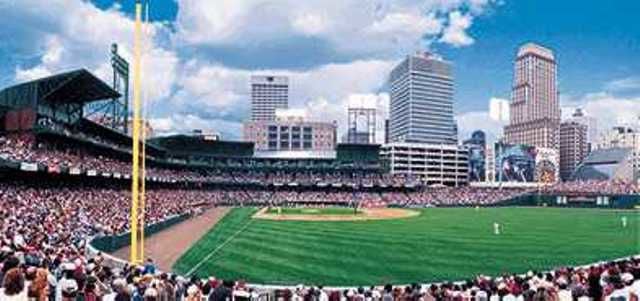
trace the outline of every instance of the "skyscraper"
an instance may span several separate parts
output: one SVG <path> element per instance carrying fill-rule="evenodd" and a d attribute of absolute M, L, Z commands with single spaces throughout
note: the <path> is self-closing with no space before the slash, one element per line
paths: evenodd
<path fill-rule="evenodd" d="M 584 114 L 581 108 L 577 108 L 573 114 L 570 120 L 581 124 L 587 126 L 587 142 L 589 146 L 589 150 L 591 150 L 591 145 L 595 143 L 598 135 L 597 120 L 593 117 Z"/>
<path fill-rule="evenodd" d="M 500 122 L 506 124 L 509 120 L 509 102 L 507 99 L 495 98 L 491 98 L 489 108 L 489 115 L 492 120 Z"/>
<path fill-rule="evenodd" d="M 474 131 L 469 139 L 463 141 L 462 145 L 468 150 L 469 154 L 469 181 L 474 182 L 480 182 L 485 181 L 486 170 L 485 166 L 486 148 L 486 134 L 481 130 Z"/>
<path fill-rule="evenodd" d="M 376 144 L 376 108 L 369 108 L 361 106 L 359 107 L 350 107 L 347 108 L 348 116 L 347 143 L 362 144 Z"/>
<path fill-rule="evenodd" d="M 507 143 L 516 144 L 524 144 L 538 147 L 558 149 L 559 143 L 558 139 L 560 120 L 560 109 L 557 88 L 557 67 L 554 55 L 552 51 L 537 44 L 529 43 L 519 48 L 515 62 L 512 92 L 512 100 L 510 106 L 510 124 L 505 127 L 505 138 Z"/>
<path fill-rule="evenodd" d="M 451 64 L 428 53 L 421 53 L 414 55 L 410 55 L 392 70 L 389 78 L 390 94 L 389 142 L 403 142 L 437 144 L 456 144 L 457 140 L 453 112 L 453 77 Z"/>
<path fill-rule="evenodd" d="M 584 160 L 588 154 L 587 131 L 587 126 L 574 121 L 569 121 L 561 123 L 559 132 L 560 174 L 561 179 L 565 181 L 570 179 L 570 177 L 576 169 L 579 164 Z"/>
<path fill-rule="evenodd" d="M 289 86 L 288 77 L 282 76 L 251 76 L 251 121 L 270 121 L 275 120 L 275 113 L 276 109 L 288 109 L 288 98 Z"/>

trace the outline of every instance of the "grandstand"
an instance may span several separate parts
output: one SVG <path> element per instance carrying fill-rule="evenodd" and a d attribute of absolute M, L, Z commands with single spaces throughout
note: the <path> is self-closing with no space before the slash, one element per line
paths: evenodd
<path fill-rule="evenodd" d="M 86 70 L 76 70 L 25 83 L 0 91 L 0 234 L 0 276 L 3 280 L 0 297 L 14 293 L 9 290 L 19 287 L 34 300 L 69 300 L 80 295 L 86 300 L 127 300 L 139 298 L 146 300 L 197 300 L 197 296 L 207 296 L 213 287 L 224 286 L 239 299 L 248 298 L 267 300 L 302 298 L 339 300 L 342 293 L 349 301 L 366 296 L 377 300 L 385 296 L 397 300 L 428 298 L 447 300 L 484 296 L 540 298 L 545 294 L 598 298 L 607 294 L 607 290 L 631 287 L 640 283 L 640 260 L 631 258 L 595 264 L 591 267 L 568 268 L 553 264 L 549 272 L 509 273 L 502 277 L 466 274 L 467 282 L 424 283 L 416 276 L 414 285 L 377 286 L 385 283 L 369 283 L 371 288 L 320 288 L 316 285 L 295 288 L 293 282 L 273 286 L 209 278 L 205 275 L 190 278 L 167 269 L 157 271 L 160 264 L 150 261 L 141 266 L 130 265 L 108 254 L 126 246 L 129 220 L 132 138 L 127 135 L 84 118 L 83 106 L 89 103 L 120 96 L 117 92 Z M 251 142 L 212 141 L 193 136 L 178 135 L 150 139 L 147 144 L 147 196 L 145 216 L 149 235 L 205 217 L 210 212 L 235 212 L 235 207 L 345 207 L 359 210 L 393 208 L 429 213 L 423 208 L 444 207 L 472 214 L 477 207 L 500 207 L 513 205 L 566 207 L 573 204 L 555 201 L 558 196 L 607 197 L 607 202 L 580 202 L 580 207 L 631 208 L 637 204 L 638 186 L 631 182 L 623 169 L 613 168 L 612 176 L 546 186 L 501 187 L 427 187 L 418 177 L 388 174 L 384 161 L 379 160 L 380 145 L 339 144 L 332 158 L 255 158 Z M 600 170 L 610 162 L 623 163 L 627 155 L 621 150 L 606 155 L 597 152 L 580 167 Z M 402 223 L 396 220 L 379 224 L 377 235 L 389 237 L 385 230 Z M 618 245 L 612 254 L 631 255 L 628 245 Z M 628 242 L 635 233 L 627 232 L 618 241 Z M 629 223 L 636 225 L 636 215 L 630 214 Z M 612 258 L 589 255 L 594 261 Z"/>

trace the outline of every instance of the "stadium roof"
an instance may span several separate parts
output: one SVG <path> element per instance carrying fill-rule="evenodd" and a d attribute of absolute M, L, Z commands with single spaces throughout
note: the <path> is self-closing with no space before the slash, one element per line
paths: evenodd
<path fill-rule="evenodd" d="M 120 97 L 121 95 L 104 82 L 85 69 L 80 69 L 72 71 L 58 74 L 27 82 L 6 88 L 0 91 L 0 103 L 12 107 L 19 107 L 27 105 L 35 105 L 40 102 L 57 103 L 61 104 L 66 103 L 72 103 L 81 104 L 101 100 Z"/>
<path fill-rule="evenodd" d="M 571 177 L 574 180 L 609 180 L 616 177 L 615 173 L 621 163 L 624 163 L 626 159 L 631 155 L 631 148 L 612 148 L 610 149 L 605 149 L 595 150 L 589 154 L 577 168 Z"/>
<path fill-rule="evenodd" d="M 167 150 L 173 154 L 184 155 L 199 155 L 219 157 L 249 157 L 253 156 L 254 142 L 229 141 L 213 140 L 208 140 L 201 136 L 176 135 L 161 137 L 155 137 L 148 140 L 148 142 Z"/>
<path fill-rule="evenodd" d="M 631 149 L 629 148 L 612 148 L 608 149 L 601 149 L 592 151 L 587 158 L 584 159 L 583 164 L 587 165 L 592 164 L 610 164 L 619 163 L 623 161 L 630 155 Z"/>

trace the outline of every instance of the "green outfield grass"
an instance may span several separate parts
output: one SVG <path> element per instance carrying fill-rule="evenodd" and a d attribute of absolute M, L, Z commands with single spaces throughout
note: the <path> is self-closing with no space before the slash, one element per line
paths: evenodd
<path fill-rule="evenodd" d="M 354 213 L 354 208 L 337 207 L 315 208 L 284 208 L 284 207 L 280 209 L 280 214 L 305 215 L 353 215 Z M 272 207 L 267 210 L 266 213 L 273 214 L 278 214 L 278 208 Z M 358 210 L 355 214 L 361 214 L 362 212 Z"/>
<path fill-rule="evenodd" d="M 479 273 L 493 275 L 509 272 L 521 273 L 531 269 L 546 269 L 563 265 L 578 265 L 640 253 L 640 214 L 636 211 L 618 211 L 586 209 L 528 208 L 452 208 L 424 209 L 421 215 L 407 219 L 343 222 L 274 221 L 250 219 L 257 209 L 239 208 L 233 210 L 205 236 L 181 257 L 174 267 L 174 271 L 185 274 L 192 270 L 194 275 L 241 279 L 256 283 L 287 284 L 362 285 L 387 283 L 404 284 L 414 282 L 431 282 L 445 280 L 461 280 Z M 497 221 L 503 225 L 503 235 L 493 235 L 493 223 Z M 628 220 L 627 228 L 622 229 L 621 218 L 624 214 Z"/>

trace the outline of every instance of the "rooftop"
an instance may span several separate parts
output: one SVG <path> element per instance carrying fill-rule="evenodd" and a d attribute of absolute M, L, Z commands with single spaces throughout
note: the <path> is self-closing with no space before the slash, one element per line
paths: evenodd
<path fill-rule="evenodd" d="M 21 102 L 29 102 L 66 103 L 84 103 L 120 97 L 121 95 L 104 82 L 85 69 L 79 69 L 42 78 L 12 86 L 4 89 L 0 91 L 0 100 L 11 101 L 16 102 L 18 97 Z"/>
<path fill-rule="evenodd" d="M 522 57 L 528 54 L 532 54 L 535 55 L 551 60 L 555 60 L 555 58 L 552 50 L 549 49 L 538 44 L 530 42 L 524 45 L 519 48 L 517 56 Z"/>

